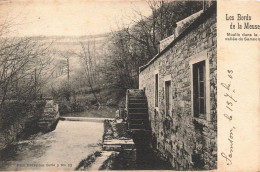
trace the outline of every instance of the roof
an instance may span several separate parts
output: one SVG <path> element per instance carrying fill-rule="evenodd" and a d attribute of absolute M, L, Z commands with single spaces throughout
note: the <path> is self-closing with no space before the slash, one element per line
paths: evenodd
<path fill-rule="evenodd" d="M 196 28 L 207 19 L 211 17 L 215 12 L 216 14 L 216 3 L 212 3 L 214 4 L 212 5 L 205 11 L 192 23 L 180 34 L 167 46 L 160 52 L 156 55 L 146 64 L 140 67 L 139 68 L 139 73 L 140 73 L 156 60 L 166 52 L 172 47 L 179 41 L 189 33 Z"/>
<path fill-rule="evenodd" d="M 182 31 L 186 29 L 193 21 L 203 13 L 203 10 L 201 10 L 187 17 L 182 20 L 178 21 L 176 24 L 176 26 L 174 34 L 160 41 L 160 51 L 161 51 L 171 43 L 175 38 L 179 36 L 180 33 L 182 33 Z"/>

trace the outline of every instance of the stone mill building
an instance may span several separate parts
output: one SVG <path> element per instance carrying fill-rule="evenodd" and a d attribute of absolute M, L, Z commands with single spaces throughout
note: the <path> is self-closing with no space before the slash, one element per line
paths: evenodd
<path fill-rule="evenodd" d="M 153 148 L 158 150 L 172 165 L 176 169 L 180 170 L 191 169 L 217 169 L 217 30 L 216 7 L 216 2 L 210 2 L 205 5 L 204 9 L 178 22 L 173 35 L 165 39 L 160 42 L 160 52 L 145 65 L 140 67 L 139 80 L 139 89 L 144 91 L 147 100 L 147 104 L 149 121 L 152 133 L 152 144 Z"/>

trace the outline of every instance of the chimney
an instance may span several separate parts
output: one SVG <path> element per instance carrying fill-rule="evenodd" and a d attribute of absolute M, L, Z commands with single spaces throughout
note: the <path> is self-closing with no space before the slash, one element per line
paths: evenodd
<path fill-rule="evenodd" d="M 212 4 L 213 6 L 213 4 L 215 0 L 203 0 L 203 11 L 206 11 Z"/>

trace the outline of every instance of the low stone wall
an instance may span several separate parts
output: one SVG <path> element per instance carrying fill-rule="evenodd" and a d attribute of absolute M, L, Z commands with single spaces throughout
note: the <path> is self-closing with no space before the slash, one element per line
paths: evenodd
<path fill-rule="evenodd" d="M 0 110 L 0 129 L 1 127 L 0 134 L 0 150 L 4 149 L 7 146 L 18 139 L 20 137 L 26 137 L 26 136 L 34 133 L 37 132 L 37 121 L 43 112 L 44 107 L 45 105 L 45 101 L 40 101 L 29 104 L 27 104 L 16 102 L 7 102 Z"/>
<path fill-rule="evenodd" d="M 134 142 L 127 130 L 127 123 L 122 120 L 106 120 L 105 119 L 104 124 L 103 146 L 102 147 L 103 151 L 113 151 L 114 153 L 106 160 L 101 168 L 103 169 L 110 170 L 131 170 L 135 169 L 136 157 L 136 150 Z"/>

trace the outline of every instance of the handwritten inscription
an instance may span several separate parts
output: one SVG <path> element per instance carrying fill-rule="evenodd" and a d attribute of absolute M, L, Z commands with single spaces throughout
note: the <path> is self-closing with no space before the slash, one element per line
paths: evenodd
<path fill-rule="evenodd" d="M 226 155 L 223 151 L 221 154 L 222 157 L 225 158 L 225 159 L 227 163 L 227 165 L 232 165 L 232 160 L 233 150 L 233 146 L 234 142 L 233 144 L 234 140 L 233 142 L 234 134 L 234 130 L 237 128 L 233 127 L 232 127 L 229 132 L 229 136 L 228 140 L 230 145 L 229 146 L 229 153 L 227 154 Z"/>
<path fill-rule="evenodd" d="M 232 70 L 227 70 L 227 75 L 228 81 L 225 83 L 221 83 L 222 86 L 225 90 L 224 97 L 226 98 L 225 103 L 225 112 L 223 115 L 225 118 L 226 119 L 231 123 L 233 118 L 232 113 L 234 110 L 235 104 L 237 103 L 237 99 L 235 98 L 235 94 L 236 92 L 232 84 L 233 77 L 234 71 Z M 233 125 L 229 131 L 228 137 L 227 139 L 229 144 L 228 149 L 229 149 L 228 153 L 226 153 L 222 152 L 221 155 L 225 160 L 227 164 L 228 165 L 232 165 L 232 160 L 234 149 L 234 130 L 236 129 Z"/>
<path fill-rule="evenodd" d="M 232 115 L 230 115 L 230 112 L 234 112 L 233 111 L 234 104 L 238 101 L 232 96 L 235 94 L 235 89 L 233 89 L 231 81 L 232 81 L 233 77 L 233 70 L 227 70 L 227 75 L 229 79 L 230 79 L 228 83 L 221 83 L 221 85 L 225 88 L 226 92 L 224 95 L 227 99 L 226 100 L 226 107 L 227 113 L 224 114 L 224 115 L 230 122 L 232 119 Z"/>

